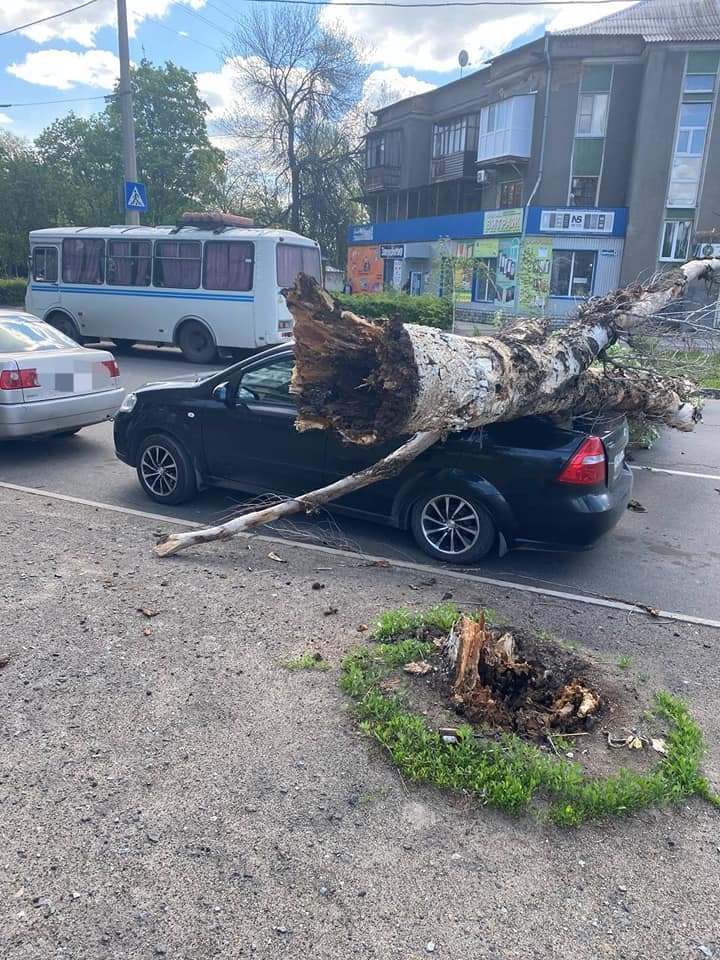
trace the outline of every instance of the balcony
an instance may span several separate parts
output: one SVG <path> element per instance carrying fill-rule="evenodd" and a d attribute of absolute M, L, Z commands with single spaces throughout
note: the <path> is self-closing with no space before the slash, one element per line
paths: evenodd
<path fill-rule="evenodd" d="M 431 182 L 439 182 L 464 178 L 475 178 L 475 154 L 472 150 L 450 154 L 432 159 L 431 169 Z"/>
<path fill-rule="evenodd" d="M 386 190 L 398 189 L 400 184 L 400 167 L 384 165 L 367 169 L 365 173 L 365 192 L 369 193 Z"/>

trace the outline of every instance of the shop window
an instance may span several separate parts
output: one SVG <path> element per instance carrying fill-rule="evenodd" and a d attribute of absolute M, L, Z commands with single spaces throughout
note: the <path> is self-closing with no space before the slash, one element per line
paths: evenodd
<path fill-rule="evenodd" d="M 569 199 L 569 206 L 588 208 L 587 207 L 595 207 L 596 202 L 599 178 L 595 176 L 572 177 Z"/>
<path fill-rule="evenodd" d="M 473 290 L 473 301 L 478 302 L 494 302 L 497 298 L 496 287 L 495 283 L 497 268 L 497 258 L 484 258 L 475 260 Z"/>
<path fill-rule="evenodd" d="M 694 222 L 690 220 L 668 220 L 664 222 L 660 259 L 666 261 L 683 261 L 688 258 L 691 236 Z"/>
<path fill-rule="evenodd" d="M 498 204 L 500 209 L 508 209 L 520 207 L 522 204 L 522 198 L 523 180 L 513 180 L 504 182 L 499 185 L 499 202 Z"/>
<path fill-rule="evenodd" d="M 586 297 L 591 295 L 596 258 L 596 252 L 589 251 L 553 250 L 550 286 L 550 295 L 557 297 Z"/>

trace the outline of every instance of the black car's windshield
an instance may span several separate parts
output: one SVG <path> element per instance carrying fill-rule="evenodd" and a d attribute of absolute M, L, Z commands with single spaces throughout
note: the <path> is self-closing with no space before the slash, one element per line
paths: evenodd
<path fill-rule="evenodd" d="M 78 346 L 75 342 L 49 325 L 41 321 L 12 316 L 10 317 L 0 317 L 0 353 L 20 353 L 33 352 L 41 350 L 59 350 Z"/>

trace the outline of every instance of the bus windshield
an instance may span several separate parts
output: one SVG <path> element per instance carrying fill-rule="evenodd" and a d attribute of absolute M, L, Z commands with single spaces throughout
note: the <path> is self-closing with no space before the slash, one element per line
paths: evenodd
<path fill-rule="evenodd" d="M 319 249 L 305 245 L 278 243 L 276 248 L 277 280 L 279 286 L 285 288 L 293 286 L 298 273 L 302 272 L 309 276 L 314 277 L 317 281 L 321 281 L 321 270 Z"/>

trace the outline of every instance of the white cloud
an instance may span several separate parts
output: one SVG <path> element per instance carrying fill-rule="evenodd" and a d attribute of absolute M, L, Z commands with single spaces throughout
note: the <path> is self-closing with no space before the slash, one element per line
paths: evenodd
<path fill-rule="evenodd" d="M 90 6 L 42 24 L 20 31 L 20 35 L 25 36 L 37 43 L 43 43 L 57 39 L 74 41 L 82 46 L 91 47 L 95 46 L 95 34 L 103 27 L 116 27 L 116 4 L 110 0 L 102 0 Z M 0 10 L 0 31 L 14 28 L 19 24 L 32 22 L 62 11 L 73 5 L 64 0 L 15 0 L 11 3 L 3 4 Z M 128 23 L 130 35 L 134 36 L 139 24 L 147 18 L 160 18 L 166 15 L 175 0 L 128 0 Z M 187 0 L 187 5 L 195 9 L 203 8 L 206 0 Z"/>
<path fill-rule="evenodd" d="M 9 115 L 0 112 L 0 124 L 13 124 L 13 119 Z"/>
<path fill-rule="evenodd" d="M 81 53 L 68 50 L 48 49 L 29 53 L 22 63 L 14 63 L 7 67 L 7 72 L 29 83 L 50 87 L 60 90 L 68 90 L 80 84 L 109 90 L 113 87 L 119 74 L 119 61 L 115 54 L 106 50 L 89 50 Z"/>
<path fill-rule="evenodd" d="M 202 99 L 206 101 L 212 110 L 209 116 L 209 122 L 224 120 L 231 111 L 232 106 L 238 98 L 236 83 L 236 68 L 234 60 L 228 60 L 223 65 L 220 71 L 201 72 L 197 74 L 197 81 L 198 91 Z"/>
<path fill-rule="evenodd" d="M 520 12 L 516 6 L 493 6 L 473 8 L 430 8 L 426 9 L 378 6 L 352 9 L 331 4 L 323 9 L 322 18 L 328 25 L 338 21 L 349 33 L 367 38 L 370 46 L 365 55 L 366 62 L 381 64 L 387 68 L 411 68 L 415 73 L 459 71 L 457 57 L 461 48 L 468 51 L 472 68 L 524 41 L 531 32 L 550 25 L 555 30 L 590 22 L 632 4 L 619 2 L 615 4 L 597 4 L 562 6 L 550 3 L 537 5 Z"/>
<path fill-rule="evenodd" d="M 365 81 L 363 88 L 363 100 L 369 110 L 373 110 L 405 98 L 426 92 L 433 89 L 435 85 L 422 80 L 411 74 L 403 74 L 396 68 L 374 70 Z"/>

